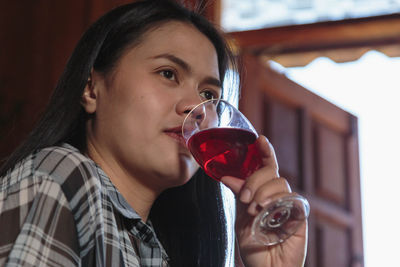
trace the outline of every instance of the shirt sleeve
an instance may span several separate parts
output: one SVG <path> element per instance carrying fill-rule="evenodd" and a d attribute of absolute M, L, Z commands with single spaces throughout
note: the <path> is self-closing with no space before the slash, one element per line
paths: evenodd
<path fill-rule="evenodd" d="M 28 179 L 24 179 L 5 192 L 0 192 L 0 266 L 80 266 L 79 246 L 76 228 L 71 210 L 64 194 L 59 184 L 49 179 L 40 179 L 31 177 Z"/>

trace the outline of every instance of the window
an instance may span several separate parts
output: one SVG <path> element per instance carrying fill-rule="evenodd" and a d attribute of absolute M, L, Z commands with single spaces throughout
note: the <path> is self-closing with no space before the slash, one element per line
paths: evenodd
<path fill-rule="evenodd" d="M 286 25 L 301 24 L 305 24 L 324 21 L 338 20 L 382 15 L 396 13 L 400 12 L 400 0 L 222 0 L 222 19 L 221 23 L 224 29 L 228 31 L 239 31 Z"/>

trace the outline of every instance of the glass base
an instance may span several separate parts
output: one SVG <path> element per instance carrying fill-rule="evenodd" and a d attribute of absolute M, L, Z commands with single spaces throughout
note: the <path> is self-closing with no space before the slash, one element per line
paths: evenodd
<path fill-rule="evenodd" d="M 267 246 L 269 246 L 281 243 L 295 233 L 302 224 L 308 217 L 310 208 L 308 201 L 303 197 L 298 195 L 296 196 L 291 196 L 279 199 L 271 203 L 262 210 L 256 217 L 252 226 L 252 235 L 257 242 Z"/>

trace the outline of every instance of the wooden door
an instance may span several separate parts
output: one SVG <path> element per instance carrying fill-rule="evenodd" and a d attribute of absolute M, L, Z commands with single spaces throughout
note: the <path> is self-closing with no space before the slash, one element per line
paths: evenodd
<path fill-rule="evenodd" d="M 280 168 L 280 175 L 288 179 L 294 189 L 310 201 L 311 211 L 309 222 L 309 243 L 306 267 L 358 267 L 363 266 L 363 257 L 361 207 L 358 144 L 357 118 L 314 94 L 289 79 L 283 74 L 273 70 L 270 66 L 259 57 L 252 55 L 242 55 L 245 72 L 242 78 L 243 86 L 239 107 L 254 124 L 258 131 L 267 136 L 275 148 Z"/>

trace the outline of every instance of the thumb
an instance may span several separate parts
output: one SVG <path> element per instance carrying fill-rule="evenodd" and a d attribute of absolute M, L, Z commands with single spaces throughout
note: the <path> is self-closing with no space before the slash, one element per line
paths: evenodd
<path fill-rule="evenodd" d="M 235 194 L 239 194 L 239 193 L 245 182 L 245 180 L 241 179 L 231 176 L 225 176 L 221 178 L 221 182 L 226 186 Z"/>

